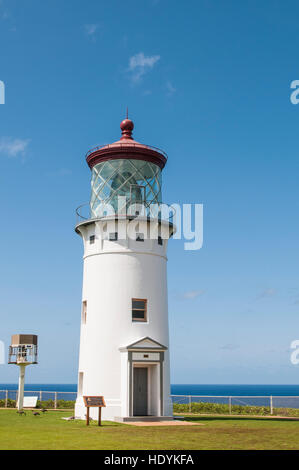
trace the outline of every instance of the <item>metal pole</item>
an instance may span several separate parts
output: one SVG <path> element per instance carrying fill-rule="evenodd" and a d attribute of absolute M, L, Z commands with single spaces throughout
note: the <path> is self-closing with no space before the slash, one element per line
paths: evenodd
<path fill-rule="evenodd" d="M 5 406 L 7 409 L 8 405 L 8 390 L 6 390 L 5 399 Z"/>
<path fill-rule="evenodd" d="M 189 396 L 189 410 L 190 414 L 192 410 L 192 398 L 193 397 Z"/>
<path fill-rule="evenodd" d="M 273 398 L 274 397 L 270 396 L 270 414 L 273 415 Z"/>
<path fill-rule="evenodd" d="M 25 373 L 25 367 L 27 367 L 23 364 L 20 364 L 19 367 L 19 383 L 18 394 L 17 407 L 19 411 L 22 411 L 23 409 L 24 393 Z"/>
<path fill-rule="evenodd" d="M 57 408 L 57 392 L 55 392 L 54 403 L 54 407 L 56 411 Z"/>
<path fill-rule="evenodd" d="M 40 391 L 39 394 L 39 399 L 41 405 L 42 399 L 42 391 Z"/>
<path fill-rule="evenodd" d="M 233 413 L 232 412 L 232 397 L 229 397 L 229 414 Z"/>

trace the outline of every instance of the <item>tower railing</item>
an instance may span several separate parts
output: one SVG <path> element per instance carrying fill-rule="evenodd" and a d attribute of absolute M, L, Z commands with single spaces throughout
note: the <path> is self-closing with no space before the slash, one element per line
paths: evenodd
<path fill-rule="evenodd" d="M 168 156 L 165 151 L 157 147 L 145 144 L 141 144 L 133 141 L 129 143 L 128 142 L 124 143 L 119 142 L 111 144 L 97 146 L 89 150 L 86 154 L 86 159 L 93 153 L 104 148 L 107 149 L 124 148 L 126 149 L 131 148 L 135 148 L 146 147 L 152 150 L 161 154 L 165 157 L 166 160 L 168 160 Z"/>
<path fill-rule="evenodd" d="M 95 210 L 91 210 L 90 203 L 85 203 L 79 206 L 76 210 L 76 225 L 89 220 L 95 220 L 101 218 L 114 216 L 117 217 L 122 217 L 125 215 L 130 218 L 141 217 L 146 217 L 150 219 L 157 219 L 160 221 L 166 222 L 173 225 L 175 214 L 175 209 L 171 205 L 163 203 L 144 202 L 139 204 L 134 201 L 127 200 L 127 207 L 134 207 L 134 211 L 130 210 L 125 213 L 121 212 L 120 214 L 116 213 L 110 213 L 100 209 L 105 209 L 105 200 L 103 200 L 97 208 L 98 216 L 95 212 Z M 142 206 L 143 211 L 138 211 L 138 205 Z"/>

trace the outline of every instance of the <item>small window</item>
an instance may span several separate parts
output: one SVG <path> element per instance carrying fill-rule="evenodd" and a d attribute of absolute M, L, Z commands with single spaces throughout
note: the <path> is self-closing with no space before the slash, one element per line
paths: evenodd
<path fill-rule="evenodd" d="M 132 299 L 132 321 L 141 321 L 146 322 L 147 320 L 147 300 L 143 299 Z"/>
<path fill-rule="evenodd" d="M 140 242 L 144 242 L 144 234 L 142 233 L 136 233 L 136 241 Z"/>
<path fill-rule="evenodd" d="M 87 312 L 87 301 L 83 301 L 82 304 L 82 324 L 86 324 Z"/>
<path fill-rule="evenodd" d="M 83 380 L 84 374 L 83 372 L 79 372 L 78 389 L 78 395 L 81 396 L 83 395 Z"/>
<path fill-rule="evenodd" d="M 89 240 L 90 244 L 94 244 L 95 242 L 95 235 L 91 235 L 89 238 Z"/>
<path fill-rule="evenodd" d="M 109 240 L 112 241 L 117 241 L 118 239 L 118 232 L 113 232 L 115 233 L 109 233 Z"/>
<path fill-rule="evenodd" d="M 163 244 L 163 240 L 161 236 L 158 236 L 158 244 L 162 246 Z"/>

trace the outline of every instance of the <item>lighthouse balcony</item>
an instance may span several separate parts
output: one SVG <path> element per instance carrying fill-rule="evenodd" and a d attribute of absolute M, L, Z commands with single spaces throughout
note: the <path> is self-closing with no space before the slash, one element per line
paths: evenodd
<path fill-rule="evenodd" d="M 114 154 L 119 154 L 122 156 L 123 153 L 130 153 L 131 156 L 135 153 L 139 155 L 142 151 L 152 155 L 152 158 L 157 157 L 163 157 L 165 161 L 163 161 L 164 165 L 165 165 L 168 159 L 167 153 L 161 149 L 157 147 L 150 145 L 145 145 L 133 140 L 123 142 L 119 141 L 111 144 L 100 145 L 93 148 L 89 150 L 86 154 L 86 159 L 88 163 L 92 159 L 101 156 L 103 160 L 103 153 L 106 157 L 113 155 L 115 159 L 116 155 Z"/>
<path fill-rule="evenodd" d="M 87 221 L 93 221 L 105 218 L 109 219 L 113 218 L 120 219 L 125 219 L 127 218 L 131 220 L 135 218 L 160 221 L 173 226 L 175 217 L 175 208 L 172 206 L 164 203 L 150 202 L 137 202 L 133 199 L 129 200 L 125 198 L 125 202 L 123 202 L 122 198 L 116 203 L 109 198 L 106 200 L 101 201 L 95 206 L 91 207 L 90 203 L 86 203 L 79 206 L 76 210 L 76 226 Z"/>

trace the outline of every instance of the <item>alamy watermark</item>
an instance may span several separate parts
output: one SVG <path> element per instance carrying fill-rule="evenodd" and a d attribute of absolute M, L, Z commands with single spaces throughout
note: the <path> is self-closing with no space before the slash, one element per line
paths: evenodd
<path fill-rule="evenodd" d="M 0 104 L 5 104 L 5 86 L 4 82 L 0 80 Z"/>
<path fill-rule="evenodd" d="M 291 342 L 290 348 L 295 350 L 291 353 L 290 360 L 293 365 L 295 365 L 299 364 L 299 340 L 295 340 Z"/>
<path fill-rule="evenodd" d="M 294 90 L 291 94 L 290 96 L 290 100 L 293 105 L 297 105 L 299 102 L 299 80 L 293 80 L 291 83 L 290 88 Z"/>
<path fill-rule="evenodd" d="M 136 235 L 144 239 L 167 239 L 171 237 L 178 240 L 184 239 L 184 249 L 188 251 L 193 251 L 201 249 L 203 245 L 203 204 L 174 204 L 170 205 L 159 203 L 147 205 L 142 203 L 136 203 L 132 204 L 128 207 L 125 196 L 119 196 L 117 202 L 117 207 L 111 204 L 106 203 L 100 204 L 92 214 L 92 218 L 109 220 L 109 232 L 116 232 L 118 240 L 124 240 L 128 238 L 132 240 L 136 240 Z M 105 225 L 96 221 L 96 237 L 104 240 L 107 235 Z M 119 222 L 123 218 L 127 219 L 127 224 L 120 224 Z"/>
<path fill-rule="evenodd" d="M 5 346 L 4 342 L 0 340 L 0 365 L 3 365 L 5 362 Z"/>

